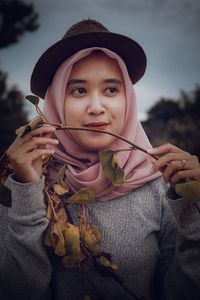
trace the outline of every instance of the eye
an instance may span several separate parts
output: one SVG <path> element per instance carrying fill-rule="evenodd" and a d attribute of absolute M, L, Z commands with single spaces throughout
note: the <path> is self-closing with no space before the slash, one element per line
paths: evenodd
<path fill-rule="evenodd" d="M 105 91 L 106 95 L 111 96 L 115 95 L 118 91 L 118 88 L 114 87 L 108 87 L 110 88 L 106 88 Z"/>
<path fill-rule="evenodd" d="M 75 96 L 81 96 L 85 94 L 86 92 L 86 90 L 85 89 L 81 87 L 82 88 L 76 88 L 72 90 L 72 94 Z"/>

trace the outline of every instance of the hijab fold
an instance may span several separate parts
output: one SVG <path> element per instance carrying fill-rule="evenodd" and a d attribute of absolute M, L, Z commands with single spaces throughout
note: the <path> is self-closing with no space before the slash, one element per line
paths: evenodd
<path fill-rule="evenodd" d="M 151 163 L 147 154 L 138 150 L 117 152 L 118 165 L 124 170 L 125 176 L 125 181 L 123 185 L 119 187 L 114 187 L 104 175 L 99 159 L 99 153 L 96 151 L 93 152 L 83 148 L 78 144 L 68 132 L 64 130 L 54 132 L 60 143 L 54 148 L 55 152 L 54 157 L 62 161 L 67 164 L 66 173 L 66 182 L 73 192 L 77 192 L 84 187 L 88 187 L 93 188 L 96 192 L 96 200 L 103 201 L 114 199 L 126 194 L 152 180 L 161 174 L 152 170 L 152 163 Z M 128 140 L 146 149 L 151 148 L 151 145 L 137 117 L 137 110 L 135 93 L 124 62 L 117 54 L 105 48 L 94 47 L 79 51 L 62 63 L 55 74 L 51 85 L 46 92 L 44 104 L 44 112 L 50 123 L 61 123 L 65 125 L 64 106 L 66 86 L 72 69 L 74 64 L 91 53 L 95 50 L 100 50 L 111 58 L 116 60 L 122 72 L 125 86 L 126 107 L 125 120 L 121 135 Z M 113 150 L 126 149 L 130 146 L 127 143 L 119 139 L 115 139 L 113 143 L 110 145 L 109 149 Z M 82 162 L 87 160 L 87 163 Z"/>

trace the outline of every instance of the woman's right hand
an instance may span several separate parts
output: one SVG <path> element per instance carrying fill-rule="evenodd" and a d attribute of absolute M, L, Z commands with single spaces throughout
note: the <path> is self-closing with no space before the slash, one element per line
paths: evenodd
<path fill-rule="evenodd" d="M 56 130 L 54 127 L 49 125 L 42 125 L 42 126 L 28 133 L 22 138 L 18 136 L 8 149 L 6 153 L 10 161 L 12 167 L 15 173 L 16 179 L 20 182 L 25 182 L 23 183 L 38 181 L 42 174 L 42 155 L 52 155 L 55 151 L 51 149 L 47 149 L 45 146 L 48 144 L 54 146 L 58 144 L 58 140 L 54 138 L 46 137 Z"/>

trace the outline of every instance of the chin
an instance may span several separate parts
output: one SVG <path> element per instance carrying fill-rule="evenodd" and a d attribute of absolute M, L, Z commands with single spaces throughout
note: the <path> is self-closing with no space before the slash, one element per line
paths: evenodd
<path fill-rule="evenodd" d="M 82 147 L 88 150 L 93 151 L 100 151 L 110 148 L 108 147 L 112 144 L 113 140 L 108 142 L 100 142 L 100 140 L 99 140 L 95 142 L 94 141 L 90 143 L 84 144 L 86 143 L 82 144 Z"/>

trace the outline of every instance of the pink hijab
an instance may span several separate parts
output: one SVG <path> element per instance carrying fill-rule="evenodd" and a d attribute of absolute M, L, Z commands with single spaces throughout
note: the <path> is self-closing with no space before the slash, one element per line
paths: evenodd
<path fill-rule="evenodd" d="M 73 192 L 77 192 L 84 187 L 88 187 L 93 188 L 96 192 L 96 199 L 102 201 L 113 199 L 126 194 L 152 180 L 160 175 L 160 173 L 154 172 L 148 155 L 138 150 L 117 152 L 118 163 L 125 173 L 125 181 L 123 185 L 119 187 L 114 187 L 104 175 L 99 159 L 99 153 L 95 151 L 93 152 L 86 150 L 76 143 L 67 131 L 62 130 L 56 131 L 55 135 L 60 142 L 55 148 L 55 157 L 67 164 L 66 175 L 66 182 Z M 136 99 L 133 87 L 129 77 L 125 63 L 122 60 L 117 54 L 105 48 L 94 47 L 79 51 L 63 62 L 55 74 L 51 85 L 48 89 L 45 96 L 44 112 L 48 119 L 52 123 L 60 123 L 65 124 L 64 113 L 64 104 L 66 85 L 73 66 L 76 62 L 87 56 L 94 50 L 100 50 L 110 57 L 117 61 L 122 72 L 125 84 L 126 102 L 126 108 L 125 121 L 121 135 L 130 141 L 144 148 L 151 148 L 149 141 L 137 117 Z M 128 144 L 117 138 L 109 148 L 113 150 L 129 148 Z"/>

